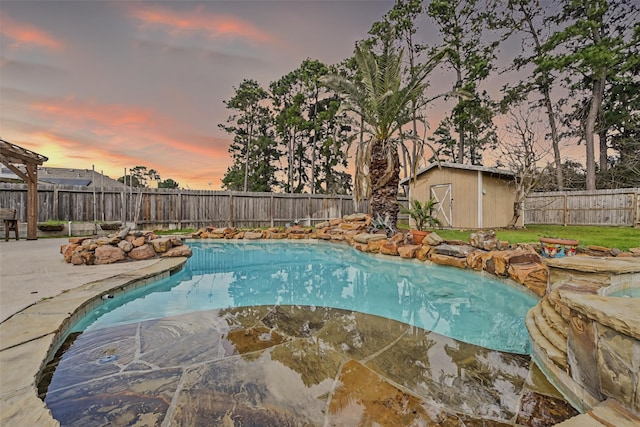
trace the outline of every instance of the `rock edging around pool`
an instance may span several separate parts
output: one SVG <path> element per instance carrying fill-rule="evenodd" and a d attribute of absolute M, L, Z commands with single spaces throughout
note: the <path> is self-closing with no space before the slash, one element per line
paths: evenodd
<path fill-rule="evenodd" d="M 445 241 L 434 232 L 426 236 L 422 244 L 412 244 L 410 235 L 399 233 L 390 238 L 383 234 L 368 233 L 367 229 L 371 223 L 371 216 L 364 214 L 353 214 L 340 219 L 336 219 L 317 224 L 314 229 L 300 226 L 285 228 L 270 228 L 266 230 L 240 230 L 230 227 L 219 228 L 211 226 L 201 228 L 190 237 L 197 239 L 243 239 L 247 240 L 270 239 L 315 239 L 338 243 L 345 243 L 362 252 L 375 253 L 423 261 L 430 261 L 436 264 L 452 266 L 464 269 L 468 268 L 478 271 L 485 271 L 500 277 L 508 277 L 541 297 L 545 294 L 547 286 L 548 271 L 534 245 L 509 245 L 508 242 L 499 241 L 493 231 L 485 233 L 472 233 L 470 242 L 456 241 Z"/>
<path fill-rule="evenodd" d="M 134 261 L 145 260 L 160 257 L 189 257 L 193 254 L 191 250 L 178 236 L 160 237 L 151 232 L 131 231 L 128 226 L 116 233 L 100 237 L 74 237 L 69 239 L 69 244 L 62 245 L 60 251 L 67 263 L 78 265 L 109 264 L 122 261 Z"/>

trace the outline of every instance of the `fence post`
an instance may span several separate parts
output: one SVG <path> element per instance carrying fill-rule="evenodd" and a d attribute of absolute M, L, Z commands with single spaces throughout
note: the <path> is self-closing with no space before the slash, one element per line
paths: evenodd
<path fill-rule="evenodd" d="M 59 190 L 56 188 L 54 188 L 53 195 L 53 207 L 52 218 L 55 219 L 60 220 L 63 218 L 59 218 L 59 208 L 58 210 L 59 204 L 59 199 L 58 201 L 59 195 Z M 67 219 L 69 218 L 64 218 Z"/>
<path fill-rule="evenodd" d="M 178 189 L 177 200 L 177 208 L 176 210 L 178 222 L 178 229 L 182 231 L 182 193 L 181 189 Z"/>
<path fill-rule="evenodd" d="M 234 211 L 233 200 L 233 195 L 230 191 L 229 196 L 229 218 L 228 223 L 230 228 L 231 227 L 232 228 L 234 223 L 233 220 Z"/>
<path fill-rule="evenodd" d="M 636 190 L 633 194 L 634 199 L 635 197 L 635 202 L 633 205 L 634 214 L 633 215 L 633 224 L 634 228 L 640 227 L 640 188 L 636 188 Z"/>
<path fill-rule="evenodd" d="M 567 200 L 568 196 L 565 191 L 563 202 L 563 225 L 566 226 L 567 226 L 568 220 L 567 222 L 568 216 L 568 205 Z"/>
<path fill-rule="evenodd" d="M 275 208 L 274 203 L 274 198 L 273 193 L 271 193 L 270 198 L 270 225 L 273 229 L 274 225 L 274 212 Z"/>

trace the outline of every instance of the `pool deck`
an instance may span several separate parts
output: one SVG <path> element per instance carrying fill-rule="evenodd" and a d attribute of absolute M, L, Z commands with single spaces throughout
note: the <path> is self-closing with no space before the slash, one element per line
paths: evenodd
<path fill-rule="evenodd" d="M 50 351 L 64 333 L 63 325 L 74 319 L 72 315 L 81 316 L 99 303 L 91 300 L 126 287 L 146 284 L 182 266 L 186 259 L 165 259 L 87 267 L 66 264 L 59 253 L 59 246 L 66 243 L 66 239 L 42 239 L 36 241 L 0 242 L 0 344 L 0 425 L 58 426 L 58 421 L 53 418 L 49 409 L 38 396 L 36 380 Z M 538 398 L 551 398 L 551 408 L 563 402 L 556 392 L 535 369 L 531 368 L 522 385 L 527 396 L 536 395 L 536 404 L 541 404 Z M 517 402 L 510 401 L 511 415 L 502 417 L 489 416 L 484 420 L 491 425 L 528 425 L 538 414 L 520 412 L 527 404 L 521 400 L 524 392 L 516 398 Z M 390 386 L 404 393 L 408 390 L 396 381 L 387 382 L 384 375 L 372 371 L 364 362 L 380 356 L 391 348 L 386 346 L 361 360 L 354 358 L 352 363 L 385 383 L 385 390 Z M 446 425 L 463 425 L 462 413 L 454 411 L 453 416 Z M 358 424 L 358 420 L 348 418 L 354 414 L 345 414 L 342 425 Z M 562 426 L 585 425 L 578 416 L 574 425 L 569 419 Z M 451 386 L 450 395 L 464 395 L 464 391 Z M 417 408 L 425 408 L 425 399 L 418 396 Z M 479 419 L 466 419 L 467 422 L 482 422 L 483 416 Z M 467 367 L 459 365 L 458 372 L 464 372 Z M 483 375 L 479 382 L 487 382 Z M 468 404 L 462 401 L 461 408 Z M 446 393 L 447 386 L 440 391 Z"/>
<path fill-rule="evenodd" d="M 55 426 L 59 425 L 37 394 L 36 379 L 50 350 L 64 333 L 63 326 L 80 306 L 89 311 L 93 306 L 88 302 L 116 287 L 123 287 L 133 283 L 145 283 L 166 272 L 179 267 L 187 260 L 183 258 L 161 259 L 87 267 L 66 264 L 59 252 L 60 246 L 68 241 L 64 238 L 0 242 L 0 312 L 2 319 L 0 325 L 0 425 L 31 426 Z"/>

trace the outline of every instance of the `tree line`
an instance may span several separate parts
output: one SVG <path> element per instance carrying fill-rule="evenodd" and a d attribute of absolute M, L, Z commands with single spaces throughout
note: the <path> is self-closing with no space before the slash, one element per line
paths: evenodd
<path fill-rule="evenodd" d="M 233 160 L 223 179 L 223 187 L 230 190 L 326 193 L 351 193 L 365 197 L 377 194 L 377 211 L 398 215 L 392 204 L 400 176 L 409 176 L 428 161 L 442 160 L 478 165 L 507 167 L 528 180 L 521 191 L 608 188 L 640 186 L 640 77 L 640 19 L 638 3 L 632 0 L 559 0 L 553 3 L 534 0 L 397 0 L 392 9 L 372 25 L 367 38 L 357 42 L 352 57 L 332 66 L 307 58 L 299 67 L 264 88 L 255 80 L 245 79 L 234 90 L 234 95 L 224 102 L 230 116 L 218 126 L 234 138 L 228 150 Z M 447 114 L 430 130 L 426 116 L 436 103 Z M 584 150 L 584 166 L 563 154 L 567 147 L 579 144 Z M 435 71 L 450 75 L 451 87 L 429 88 Z M 437 40 L 420 40 L 421 27 L 438 30 Z M 521 54 L 505 57 L 502 51 L 519 45 Z M 499 91 L 489 89 L 496 79 L 506 81 Z M 350 161 L 355 173 L 353 177 L 346 171 Z"/>

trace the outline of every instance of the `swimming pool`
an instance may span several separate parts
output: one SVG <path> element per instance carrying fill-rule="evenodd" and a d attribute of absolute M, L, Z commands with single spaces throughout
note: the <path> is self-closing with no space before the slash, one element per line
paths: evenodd
<path fill-rule="evenodd" d="M 522 354 L 529 353 L 529 339 L 524 320 L 526 313 L 538 301 L 534 296 L 500 281 L 469 271 L 361 253 L 350 247 L 319 242 L 315 244 L 291 242 L 202 241 L 188 243 L 194 252 L 182 272 L 144 288 L 107 301 L 75 325 L 74 331 L 91 330 L 187 313 L 223 308 L 265 305 L 289 305 L 329 307 L 356 311 L 396 320 L 486 348 Z"/>

